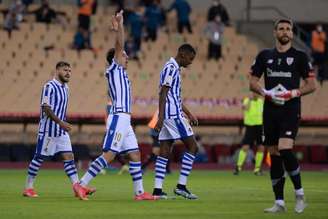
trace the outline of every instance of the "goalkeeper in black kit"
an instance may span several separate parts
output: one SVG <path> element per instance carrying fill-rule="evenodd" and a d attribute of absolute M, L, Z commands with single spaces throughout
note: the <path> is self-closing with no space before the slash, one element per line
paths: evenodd
<path fill-rule="evenodd" d="M 267 146 L 271 156 L 271 166 L 270 173 L 275 200 L 274 206 L 263 210 L 267 213 L 277 213 L 286 211 L 286 206 L 284 200 L 285 171 L 287 172 L 294 186 L 296 199 L 295 212 L 302 213 L 306 207 L 304 196 L 304 191 L 301 182 L 300 166 L 293 152 L 294 141 L 297 134 L 301 115 L 301 97 L 315 91 L 315 79 L 313 69 L 308 57 L 305 53 L 292 47 L 293 31 L 293 24 L 291 20 L 285 19 L 277 20 L 274 26 L 275 48 L 262 50 L 257 56 L 255 61 L 251 67 L 250 88 L 253 91 L 265 97 L 263 116 L 264 140 L 264 145 Z M 262 88 L 259 82 L 262 75 L 264 75 L 265 88 Z M 305 82 L 300 86 L 301 79 Z"/>

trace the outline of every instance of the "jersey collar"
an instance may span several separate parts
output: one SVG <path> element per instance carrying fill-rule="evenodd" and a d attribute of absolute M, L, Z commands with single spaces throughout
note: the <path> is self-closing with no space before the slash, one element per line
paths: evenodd
<path fill-rule="evenodd" d="M 171 61 L 177 69 L 178 68 L 180 71 L 180 67 L 176 61 L 172 56 L 170 59 L 170 63 Z"/>
<path fill-rule="evenodd" d="M 60 82 L 55 78 L 53 78 L 53 80 L 58 86 L 65 87 L 67 86 L 66 83 L 63 84 Z"/>

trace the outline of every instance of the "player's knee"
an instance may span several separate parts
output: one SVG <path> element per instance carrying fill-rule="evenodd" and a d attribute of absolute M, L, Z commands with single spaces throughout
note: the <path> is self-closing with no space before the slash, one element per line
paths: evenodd
<path fill-rule="evenodd" d="M 129 153 L 129 157 L 131 161 L 138 162 L 140 161 L 140 152 L 139 151 L 136 151 Z"/>
<path fill-rule="evenodd" d="M 103 157 L 107 162 L 108 163 L 109 163 L 115 158 L 116 154 L 114 154 L 114 153 L 110 151 L 106 151 L 105 153 L 104 151 L 102 155 Z"/>
<path fill-rule="evenodd" d="M 62 155 L 62 159 L 65 160 L 74 160 L 74 156 L 73 153 L 63 153 Z"/>

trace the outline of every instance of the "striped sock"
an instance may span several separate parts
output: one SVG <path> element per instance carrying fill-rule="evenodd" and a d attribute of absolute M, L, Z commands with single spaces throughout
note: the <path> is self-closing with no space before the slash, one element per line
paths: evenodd
<path fill-rule="evenodd" d="M 139 195 L 144 193 L 143 182 L 142 177 L 141 164 L 140 160 L 139 162 L 135 162 L 131 161 L 129 163 L 129 170 L 131 177 L 132 175 L 134 191 L 136 195 Z"/>
<path fill-rule="evenodd" d="M 166 172 L 166 168 L 168 160 L 169 159 L 163 158 L 165 157 L 158 156 L 156 160 L 155 169 L 155 184 L 154 188 L 162 189 L 162 185 L 165 177 Z"/>
<path fill-rule="evenodd" d="M 84 186 L 88 185 L 89 183 L 103 168 L 107 167 L 107 162 L 103 156 L 99 156 L 97 159 L 92 162 L 88 170 L 81 179 L 80 182 L 81 185 Z"/>
<path fill-rule="evenodd" d="M 79 182 L 77 171 L 74 161 L 75 160 L 65 160 L 64 163 L 64 169 L 67 175 L 70 179 L 73 185 L 74 184 L 76 183 Z"/>
<path fill-rule="evenodd" d="M 182 165 L 179 180 L 179 184 L 184 185 L 188 184 L 187 183 L 187 178 L 189 175 L 192 169 L 193 162 L 195 158 L 195 156 L 189 153 L 185 152 L 182 159 Z"/>
<path fill-rule="evenodd" d="M 34 157 L 30 163 L 29 166 L 28 170 L 28 174 L 26 182 L 25 188 L 33 188 L 33 186 L 35 179 L 42 164 L 44 160 L 40 157 Z"/>

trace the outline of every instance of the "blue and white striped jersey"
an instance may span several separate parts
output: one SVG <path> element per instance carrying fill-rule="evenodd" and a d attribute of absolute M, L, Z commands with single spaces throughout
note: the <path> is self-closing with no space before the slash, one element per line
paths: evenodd
<path fill-rule="evenodd" d="M 113 61 L 111 65 L 106 69 L 105 74 L 105 75 L 107 79 L 109 89 L 109 94 L 111 98 L 112 101 L 111 114 L 122 113 L 131 113 L 131 92 L 130 81 L 129 81 L 127 73 L 121 65 L 119 64 L 113 59 Z"/>
<path fill-rule="evenodd" d="M 183 117 L 182 116 L 182 109 L 181 88 L 181 81 L 180 68 L 178 64 L 175 59 L 171 57 L 168 62 L 164 65 L 163 69 L 160 74 L 160 87 L 162 86 L 166 86 L 170 87 L 168 94 L 166 98 L 165 112 L 165 116 L 164 119 L 179 118 Z"/>
<path fill-rule="evenodd" d="M 69 90 L 67 84 L 62 84 L 58 80 L 54 79 L 47 82 L 43 87 L 41 97 L 41 107 L 39 127 L 39 135 L 45 135 L 51 137 L 58 137 L 67 133 L 56 123 L 47 116 L 42 110 L 42 105 L 47 105 L 51 107 L 51 109 L 58 118 L 64 121 L 66 120 L 66 114 L 68 102 Z"/>

